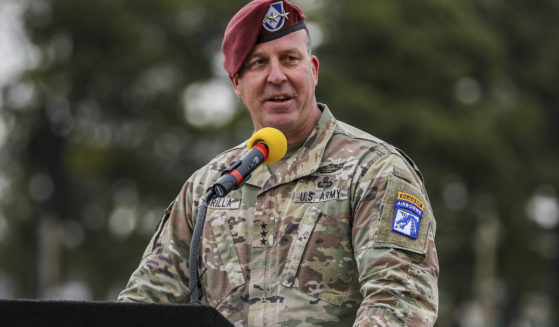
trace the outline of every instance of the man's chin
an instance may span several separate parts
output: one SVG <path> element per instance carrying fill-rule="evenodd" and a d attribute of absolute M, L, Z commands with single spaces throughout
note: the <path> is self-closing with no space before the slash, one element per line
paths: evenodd
<path fill-rule="evenodd" d="M 278 129 L 283 132 L 285 133 L 285 131 L 289 130 L 294 125 L 295 121 L 293 118 L 286 114 L 284 115 L 275 115 L 271 117 L 270 117 L 264 122 L 263 127 L 272 127 Z"/>

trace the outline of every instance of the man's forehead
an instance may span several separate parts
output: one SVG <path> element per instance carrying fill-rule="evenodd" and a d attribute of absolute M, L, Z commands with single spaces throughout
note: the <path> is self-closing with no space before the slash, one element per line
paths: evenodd
<path fill-rule="evenodd" d="M 306 31 L 301 30 L 271 41 L 256 44 L 246 59 L 256 56 L 263 55 L 268 55 L 272 53 L 282 54 L 283 53 L 298 53 L 306 51 L 307 44 L 306 37 Z"/>

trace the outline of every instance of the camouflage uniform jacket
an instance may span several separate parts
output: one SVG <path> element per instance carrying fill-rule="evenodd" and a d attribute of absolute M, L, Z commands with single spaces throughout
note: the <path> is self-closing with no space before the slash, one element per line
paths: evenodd
<path fill-rule="evenodd" d="M 323 113 L 314 130 L 300 149 L 272 174 L 267 166 L 258 167 L 243 187 L 209 203 L 200 251 L 199 271 L 202 301 L 214 307 L 237 326 L 432 326 L 436 318 L 438 305 L 438 262 L 434 240 L 436 225 L 420 174 L 414 164 L 397 149 L 374 137 L 335 119 L 325 105 L 319 104 Z M 218 156 L 188 179 L 146 250 L 140 265 L 118 298 L 123 301 L 187 303 L 188 299 L 188 268 L 189 246 L 199 201 L 209 187 L 230 163 L 244 154 L 247 145 L 240 145 Z"/>

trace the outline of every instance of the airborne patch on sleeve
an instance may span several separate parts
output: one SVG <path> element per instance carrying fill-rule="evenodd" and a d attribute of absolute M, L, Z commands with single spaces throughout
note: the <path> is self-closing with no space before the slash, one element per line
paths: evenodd
<path fill-rule="evenodd" d="M 421 254 L 425 254 L 427 250 L 427 242 L 428 234 L 432 218 L 432 212 L 430 206 L 426 202 L 425 197 L 418 187 L 405 180 L 395 176 L 389 176 L 386 190 L 382 200 L 380 218 L 378 223 L 371 236 L 373 241 L 374 247 L 389 247 L 402 249 Z"/>
<path fill-rule="evenodd" d="M 410 194 L 399 192 L 394 206 L 395 210 L 392 227 L 392 230 L 417 240 L 419 228 L 423 214 L 423 202 L 418 199 L 414 196 Z"/>

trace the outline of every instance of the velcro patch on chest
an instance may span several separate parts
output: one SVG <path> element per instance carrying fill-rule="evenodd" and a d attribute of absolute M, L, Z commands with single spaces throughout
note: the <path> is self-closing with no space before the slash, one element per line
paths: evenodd
<path fill-rule="evenodd" d="M 339 188 L 331 188 L 333 189 L 321 190 L 315 190 L 299 192 L 296 192 L 294 196 L 294 202 L 303 203 L 311 203 L 324 202 L 334 200 L 346 200 L 348 197 L 348 190 Z"/>
<path fill-rule="evenodd" d="M 224 198 L 214 198 L 210 200 L 208 204 L 208 208 L 217 209 L 232 209 L 230 210 L 238 209 L 240 208 L 241 200 L 240 198 L 232 198 L 226 197 Z"/>

